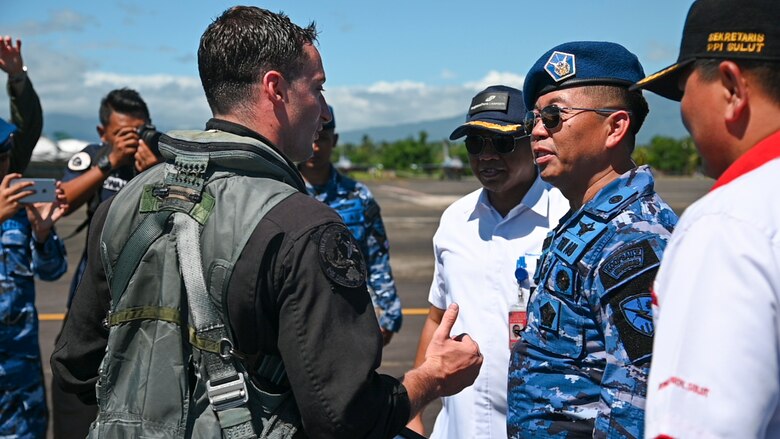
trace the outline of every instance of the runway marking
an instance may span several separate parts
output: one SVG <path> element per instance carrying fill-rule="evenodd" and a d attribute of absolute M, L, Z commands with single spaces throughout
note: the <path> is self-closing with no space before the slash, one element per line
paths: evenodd
<path fill-rule="evenodd" d="M 39 314 L 39 320 L 42 321 L 62 321 L 64 318 L 65 314 L 63 313 L 43 313 Z"/>
<path fill-rule="evenodd" d="M 63 313 L 42 313 L 38 315 L 40 321 L 63 321 L 65 314 Z M 428 308 L 407 308 L 402 310 L 402 315 L 413 316 L 428 315 Z"/>

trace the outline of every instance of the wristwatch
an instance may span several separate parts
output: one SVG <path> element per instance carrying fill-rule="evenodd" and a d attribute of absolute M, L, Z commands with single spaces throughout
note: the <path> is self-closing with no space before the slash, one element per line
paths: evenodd
<path fill-rule="evenodd" d="M 99 157 L 96 161 L 96 166 L 101 172 L 105 173 L 109 173 L 111 172 L 113 168 L 111 163 L 107 154 L 104 154 Z"/>

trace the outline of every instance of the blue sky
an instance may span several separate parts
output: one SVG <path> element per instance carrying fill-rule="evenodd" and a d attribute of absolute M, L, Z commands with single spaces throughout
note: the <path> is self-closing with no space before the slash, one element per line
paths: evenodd
<path fill-rule="evenodd" d="M 508 1 L 450 1 L 444 2 L 396 0 L 391 2 L 290 0 L 253 3 L 273 11 L 284 11 L 299 25 L 315 20 L 320 31 L 319 45 L 327 76 L 326 97 L 335 109 L 341 131 L 442 118 L 463 114 L 472 96 L 487 85 L 499 83 L 520 87 L 527 70 L 542 53 L 558 43 L 574 40 L 607 40 L 621 43 L 638 55 L 648 74 L 675 62 L 684 19 L 692 0 L 620 1 L 608 0 Z M 154 120 L 161 129 L 200 128 L 209 115 L 197 75 L 196 54 L 199 37 L 212 19 L 234 3 L 220 0 L 96 1 L 27 0 L 5 3 L 0 20 L 0 34 L 22 38 L 24 59 L 46 111 L 92 118 L 97 122 L 97 110 L 100 98 L 113 88 L 128 86 L 138 89 L 148 102 Z M 7 109 L 7 101 L 3 95 L 0 105 Z"/>

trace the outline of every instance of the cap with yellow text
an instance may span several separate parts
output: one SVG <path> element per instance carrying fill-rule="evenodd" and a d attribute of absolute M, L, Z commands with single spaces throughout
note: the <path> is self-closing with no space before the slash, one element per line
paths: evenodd
<path fill-rule="evenodd" d="M 715 59 L 754 60 L 780 62 L 780 0 L 696 0 L 688 12 L 683 32 L 679 55 L 676 63 L 637 82 L 631 89 L 646 89 L 669 99 L 677 101 L 681 100 L 683 94 L 679 84 L 680 76 L 692 62 L 698 59 Z"/>

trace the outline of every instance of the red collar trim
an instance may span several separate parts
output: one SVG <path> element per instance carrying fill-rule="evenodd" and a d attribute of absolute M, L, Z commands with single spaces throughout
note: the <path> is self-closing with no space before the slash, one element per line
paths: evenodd
<path fill-rule="evenodd" d="M 711 190 L 721 187 L 769 162 L 770 161 L 780 157 L 780 131 L 778 131 L 758 143 L 729 166 L 726 170 L 717 180 Z"/>

